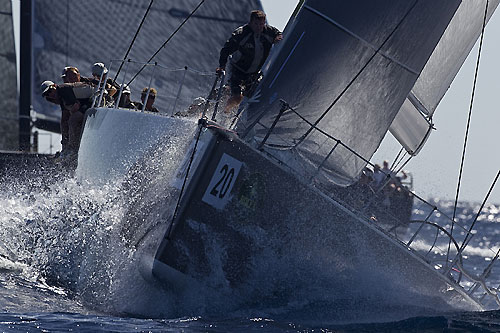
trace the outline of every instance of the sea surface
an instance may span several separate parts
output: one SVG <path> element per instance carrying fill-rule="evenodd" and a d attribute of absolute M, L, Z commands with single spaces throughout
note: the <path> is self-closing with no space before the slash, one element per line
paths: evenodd
<path fill-rule="evenodd" d="M 0 190 L 0 332 L 7 332 L 442 332 L 500 332 L 500 311 L 494 309 L 483 312 L 461 312 L 435 313 L 431 311 L 424 315 L 412 316 L 407 308 L 389 307 L 380 310 L 376 301 L 372 303 L 374 316 L 366 316 L 370 311 L 350 307 L 347 321 L 339 319 L 339 311 L 347 311 L 343 305 L 326 296 L 332 286 L 319 280 L 314 282 L 318 292 L 298 293 L 300 297 L 293 302 L 279 301 L 267 304 L 249 302 L 244 306 L 235 306 L 216 294 L 194 289 L 182 295 L 168 290 L 150 275 L 151 259 L 154 252 L 145 244 L 142 249 L 126 246 L 120 228 L 126 209 L 132 204 L 115 184 L 95 186 L 62 177 L 52 181 L 36 180 L 7 182 Z M 491 261 L 491 250 L 500 247 L 500 206 L 488 204 L 476 225 L 476 233 L 466 254 L 465 266 L 471 270 L 480 271 Z M 458 202 L 457 219 L 467 225 L 474 219 L 479 203 Z M 453 216 L 453 202 L 433 198 L 433 203 L 449 216 Z M 500 286 L 500 265 L 492 271 L 488 281 L 490 286 Z M 282 293 L 294 291 L 295 286 L 284 283 Z M 420 211 L 414 211 L 414 218 L 419 218 Z"/>

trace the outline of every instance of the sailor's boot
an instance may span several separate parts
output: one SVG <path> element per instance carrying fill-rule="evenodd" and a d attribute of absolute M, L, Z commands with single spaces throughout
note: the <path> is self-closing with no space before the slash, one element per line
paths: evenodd
<path fill-rule="evenodd" d="M 229 113 L 236 107 L 240 104 L 243 98 L 244 97 L 240 94 L 241 95 L 233 95 L 227 100 L 226 105 L 224 111 L 225 113 Z"/>

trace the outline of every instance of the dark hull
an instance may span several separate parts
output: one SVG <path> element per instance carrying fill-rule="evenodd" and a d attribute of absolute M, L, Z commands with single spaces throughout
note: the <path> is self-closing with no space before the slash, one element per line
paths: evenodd
<path fill-rule="evenodd" d="M 313 187 L 304 183 L 289 171 L 229 133 L 216 128 L 208 128 L 201 132 L 200 141 L 175 220 L 171 223 L 185 171 L 191 156 L 189 145 L 193 146 L 197 133 L 196 124 L 190 121 L 143 113 L 118 110 L 100 109 L 86 121 L 77 173 L 81 176 L 99 175 L 99 180 L 110 179 L 108 170 L 119 171 L 127 180 L 123 183 L 127 187 L 141 188 L 136 194 L 137 202 L 129 209 L 124 226 L 132 245 L 138 245 L 149 231 L 158 239 L 166 231 L 154 261 L 153 274 L 167 286 L 179 291 L 197 284 L 246 298 L 260 299 L 279 294 L 286 299 L 293 298 L 297 290 L 307 290 L 314 287 L 317 281 L 326 281 L 329 287 L 323 291 L 336 299 L 357 300 L 375 297 L 397 298 L 399 304 L 433 309 L 448 310 L 454 309 L 481 310 L 480 306 L 459 287 L 435 270 L 415 253 L 371 222 L 368 216 L 354 213 L 352 209 Z M 170 136 L 176 135 L 172 128 L 182 128 L 187 142 L 177 141 L 183 147 L 170 156 L 169 168 L 180 172 L 154 168 L 156 151 L 166 152 L 162 144 Z M 131 122 L 134 134 L 148 129 L 141 139 L 130 143 L 120 139 L 127 135 Z M 293 290 L 279 288 L 284 284 L 293 285 Z M 102 147 L 111 144 L 113 149 Z M 107 152 L 111 155 L 100 159 Z"/>

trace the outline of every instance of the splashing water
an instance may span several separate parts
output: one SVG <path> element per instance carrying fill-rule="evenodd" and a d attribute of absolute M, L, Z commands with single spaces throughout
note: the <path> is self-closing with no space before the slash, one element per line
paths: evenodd
<path fill-rule="evenodd" d="M 410 312 L 408 308 L 397 308 L 397 294 L 388 298 L 384 296 L 383 272 L 377 275 L 380 280 L 370 282 L 373 293 L 367 294 L 353 287 L 366 281 L 352 281 L 352 286 L 341 286 L 310 266 L 295 267 L 293 261 L 275 262 L 264 255 L 256 265 L 262 273 L 259 278 L 267 282 L 240 292 L 237 296 L 225 292 L 225 287 L 210 289 L 204 285 L 194 286 L 182 294 L 165 288 L 151 276 L 152 262 L 156 249 L 170 219 L 178 192 L 167 188 L 168 180 L 176 170 L 169 160 L 172 156 L 164 152 L 140 167 L 140 173 L 146 173 L 138 177 L 134 174 L 99 185 L 69 178 L 50 183 L 38 182 L 34 189 L 13 184 L 4 187 L 0 194 L 0 304 L 9 312 L 53 312 L 100 313 L 141 316 L 152 318 L 172 318 L 186 316 L 224 316 L 245 317 L 249 316 L 324 321 L 325 317 L 335 321 L 342 317 L 365 321 L 376 320 L 384 311 L 396 313 L 393 318 L 403 317 Z M 489 256 L 483 245 L 494 246 L 499 244 L 499 234 L 491 232 L 484 238 L 474 238 L 468 251 L 466 262 L 472 270 L 479 271 Z M 493 217 L 480 222 L 479 227 L 485 230 L 494 230 L 498 215 L 494 205 L 487 208 Z M 371 308 L 360 309 L 363 304 L 377 304 L 385 297 L 384 301 L 394 301 L 393 307 L 378 313 Z M 273 271 L 289 269 L 294 278 L 289 281 L 275 281 Z M 461 204 L 461 211 L 465 219 L 473 214 L 473 204 Z M 221 244 L 213 240 L 211 260 L 215 260 Z M 500 283 L 498 269 L 492 272 L 494 283 Z M 363 319 L 358 316 L 363 311 L 372 315 Z M 448 202 L 440 202 L 441 206 L 450 208 Z M 249 230 L 255 237 L 259 237 L 258 231 Z M 361 298 L 365 303 L 353 301 Z M 391 320 L 386 312 L 385 320 Z"/>

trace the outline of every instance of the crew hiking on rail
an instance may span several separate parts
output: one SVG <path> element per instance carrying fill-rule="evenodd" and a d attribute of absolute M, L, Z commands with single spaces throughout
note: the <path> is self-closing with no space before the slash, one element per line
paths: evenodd
<path fill-rule="evenodd" d="M 59 105 L 61 109 L 61 114 L 60 127 L 62 139 L 61 140 L 62 149 L 60 153 L 56 153 L 56 157 L 71 164 L 76 161 L 77 154 L 79 147 L 84 117 L 86 111 L 99 96 L 102 89 L 104 89 L 103 95 L 104 105 L 111 105 L 117 102 L 120 107 L 138 110 L 142 110 L 142 103 L 130 101 L 130 89 L 126 84 L 122 90 L 122 95 L 119 102 L 117 100 L 120 87 L 115 81 L 107 76 L 108 70 L 103 63 L 96 63 L 91 66 L 92 77 L 87 77 L 81 76 L 79 69 L 73 66 L 68 66 L 63 69 L 61 77 L 64 83 L 58 84 L 50 80 L 44 81 L 41 85 L 41 92 L 43 97 L 49 102 Z M 155 88 L 150 88 L 145 110 L 152 112 L 158 112 L 158 109 L 153 105 L 157 92 Z M 149 88 L 144 88 L 141 95 L 143 102 Z"/>

